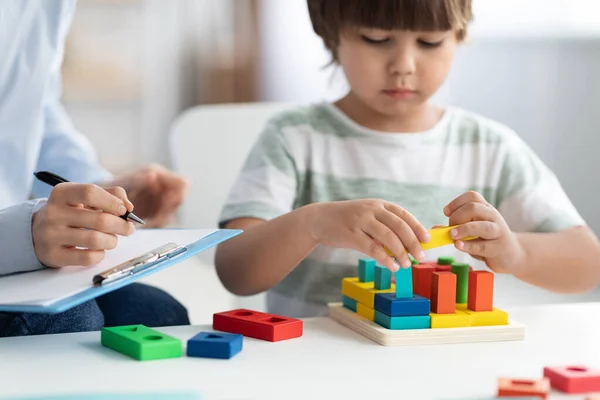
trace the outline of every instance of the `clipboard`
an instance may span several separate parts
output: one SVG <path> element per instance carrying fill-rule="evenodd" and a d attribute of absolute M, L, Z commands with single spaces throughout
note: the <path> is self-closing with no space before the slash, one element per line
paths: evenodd
<path fill-rule="evenodd" d="M 54 314 L 62 312 L 107 293 L 116 290 L 147 276 L 183 261 L 201 252 L 242 233 L 242 231 L 225 229 L 213 230 L 167 229 L 141 229 L 134 234 L 132 238 L 120 238 L 120 242 L 116 249 L 108 251 L 102 263 L 92 267 L 81 267 L 75 266 L 56 269 L 46 268 L 42 270 L 12 275 L 0 278 L 0 312 L 21 312 Z"/>

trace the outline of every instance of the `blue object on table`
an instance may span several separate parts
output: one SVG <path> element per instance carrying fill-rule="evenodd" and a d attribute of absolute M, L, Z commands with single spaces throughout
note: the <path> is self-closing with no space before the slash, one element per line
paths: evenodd
<path fill-rule="evenodd" d="M 187 341 L 187 355 L 190 357 L 202 357 L 207 358 L 230 359 L 241 351 L 243 346 L 243 335 L 217 332 L 202 332 Z"/>

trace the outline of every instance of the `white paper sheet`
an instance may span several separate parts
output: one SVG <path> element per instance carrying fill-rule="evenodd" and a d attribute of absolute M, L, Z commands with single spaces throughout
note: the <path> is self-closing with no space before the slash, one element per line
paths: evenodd
<path fill-rule="evenodd" d="M 91 287 L 93 276 L 115 266 L 170 242 L 185 246 L 195 242 L 215 232 L 215 229 L 188 230 L 170 229 L 140 229 L 129 237 L 119 237 L 119 242 L 116 248 L 107 252 L 104 260 L 97 265 L 88 267 L 78 266 L 71 266 L 58 269 L 48 269 L 8 276 L 0 278 L 0 304 L 47 305 L 81 292 Z"/>

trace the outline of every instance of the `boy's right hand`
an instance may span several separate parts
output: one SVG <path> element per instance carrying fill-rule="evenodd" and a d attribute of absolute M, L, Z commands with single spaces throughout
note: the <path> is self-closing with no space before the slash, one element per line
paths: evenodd
<path fill-rule="evenodd" d="M 411 262 L 408 257 L 408 253 L 418 260 L 423 260 L 425 256 L 420 242 L 428 242 L 431 238 L 429 233 L 418 221 L 414 216 L 404 209 L 392 203 L 377 199 L 363 199 L 312 204 L 311 234 L 315 240 L 324 245 L 332 247 L 355 249 L 373 258 L 381 265 L 393 271 L 397 271 L 401 266 L 384 250 L 383 244 L 394 254 L 397 261 L 405 268 L 411 267 Z"/>
<path fill-rule="evenodd" d="M 133 233 L 135 229 L 132 223 L 119 217 L 134 209 L 124 190 L 119 187 L 104 189 L 92 184 L 62 183 L 54 187 L 45 205 L 32 215 L 32 235 L 35 253 L 38 259 L 44 266 L 57 268 L 72 265 L 78 265 L 87 266 L 99 263 L 104 257 L 105 251 L 116 247 L 118 240 L 116 235 L 128 236 Z"/>

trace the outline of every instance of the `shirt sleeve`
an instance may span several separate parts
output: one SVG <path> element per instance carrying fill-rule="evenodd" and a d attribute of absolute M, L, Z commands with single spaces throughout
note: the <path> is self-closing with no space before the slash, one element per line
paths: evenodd
<path fill-rule="evenodd" d="M 271 120 L 261 134 L 249 154 L 229 194 L 219 219 L 221 228 L 230 220 L 244 217 L 268 220 L 293 210 L 297 192 L 297 171 L 296 164 L 282 130 L 275 120 Z"/>
<path fill-rule="evenodd" d="M 32 271 L 44 268 L 40 263 L 35 255 L 32 236 L 31 227 L 32 214 L 37 207 L 44 200 L 33 200 L 0 210 L 0 255 L 0 276 L 18 272 L 23 272 Z"/>
<path fill-rule="evenodd" d="M 498 208 L 512 230 L 518 232 L 556 232 L 586 224 L 564 190 L 557 177 L 521 139 L 515 139 L 513 144 L 508 148 L 501 172 L 499 188 L 499 204 Z"/>
<path fill-rule="evenodd" d="M 56 53 L 57 55 L 52 66 L 49 80 L 44 97 L 44 135 L 36 168 L 40 170 L 49 170 L 73 182 L 98 182 L 111 179 L 111 175 L 99 164 L 95 150 L 90 141 L 75 128 L 61 101 L 62 93 L 61 68 L 64 52 L 64 44 L 74 11 L 74 6 L 65 10 L 61 18 L 59 48 Z M 38 181 L 34 181 L 33 192 L 33 197 L 47 197 L 51 191 L 51 187 Z"/>

